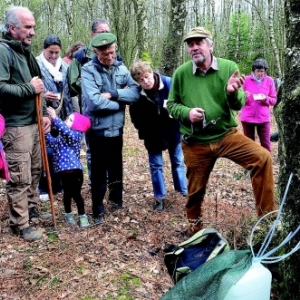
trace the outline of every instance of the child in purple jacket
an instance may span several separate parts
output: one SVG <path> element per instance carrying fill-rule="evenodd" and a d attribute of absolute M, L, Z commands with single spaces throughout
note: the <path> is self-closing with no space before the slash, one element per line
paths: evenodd
<path fill-rule="evenodd" d="M 77 225 L 74 216 L 71 210 L 71 200 L 74 199 L 78 210 L 79 220 L 79 227 L 88 227 L 89 223 L 88 218 L 85 213 L 84 205 L 84 201 L 81 194 L 81 190 L 83 182 L 83 167 L 80 161 L 80 154 L 82 133 L 87 131 L 91 125 L 90 119 L 78 113 L 73 113 L 63 122 L 56 114 L 55 110 L 49 106 L 47 110 L 53 124 L 57 129 L 59 133 L 58 137 L 53 137 L 49 132 L 46 137 L 47 146 L 53 149 L 54 154 L 53 157 L 53 167 L 55 173 L 60 173 L 64 192 L 63 199 L 65 211 L 65 220 L 70 225 Z"/>

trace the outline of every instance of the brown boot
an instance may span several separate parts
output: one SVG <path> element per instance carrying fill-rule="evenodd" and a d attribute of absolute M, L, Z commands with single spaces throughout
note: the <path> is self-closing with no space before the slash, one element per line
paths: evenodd
<path fill-rule="evenodd" d="M 200 217 L 197 219 L 191 219 L 187 220 L 189 221 L 189 226 L 188 233 L 190 236 L 194 235 L 194 234 L 202 229 L 203 229 L 203 227 L 202 218 Z"/>

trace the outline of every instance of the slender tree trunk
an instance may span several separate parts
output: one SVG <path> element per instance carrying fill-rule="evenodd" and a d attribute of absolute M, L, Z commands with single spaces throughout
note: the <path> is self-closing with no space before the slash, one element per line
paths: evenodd
<path fill-rule="evenodd" d="M 143 55 L 148 54 L 148 29 L 149 31 L 147 16 L 147 11 L 145 5 L 145 0 L 133 0 L 135 13 L 136 13 L 136 20 L 137 26 L 136 43 L 137 47 L 136 48 L 136 57 L 134 58 L 143 58 Z"/>
<path fill-rule="evenodd" d="M 274 54 L 275 64 L 275 68 L 277 71 L 277 76 L 282 77 L 282 72 L 280 63 L 279 52 L 275 39 L 274 34 L 274 20 L 273 16 L 274 12 L 274 8 L 273 5 L 272 0 L 268 0 L 269 8 L 268 10 L 269 14 L 269 21 L 270 39 L 270 43 Z"/>
<path fill-rule="evenodd" d="M 180 50 L 184 33 L 184 29 L 185 21 L 187 15 L 186 6 L 186 0 L 171 0 L 171 7 L 169 29 L 168 34 L 165 40 L 163 48 L 163 52 L 161 67 L 160 69 L 162 73 L 168 76 L 172 76 L 178 65 Z"/>
<path fill-rule="evenodd" d="M 237 20 L 237 28 L 236 43 L 234 57 L 234 61 L 236 61 L 237 62 L 239 57 L 240 41 L 240 22 L 241 21 Z M 237 5 L 238 5 L 237 13 L 238 17 L 241 13 L 241 4 L 239 1 Z"/>

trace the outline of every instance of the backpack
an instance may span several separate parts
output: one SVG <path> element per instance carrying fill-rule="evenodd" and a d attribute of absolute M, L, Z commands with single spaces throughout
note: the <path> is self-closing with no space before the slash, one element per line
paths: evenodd
<path fill-rule="evenodd" d="M 218 255 L 226 251 L 230 251 L 230 247 L 228 241 L 216 230 L 212 228 L 206 228 L 201 230 L 195 234 L 190 238 L 177 246 L 175 245 L 171 245 L 165 249 L 164 262 L 167 268 L 168 272 L 172 279 L 175 284 L 181 279 L 209 260 Z"/>
<path fill-rule="evenodd" d="M 77 51 L 75 55 L 74 54 L 73 58 L 77 59 L 81 66 L 82 66 L 90 60 L 86 55 L 87 53 L 88 48 L 89 47 L 85 46 L 83 47 Z"/>
<path fill-rule="evenodd" d="M 14 63 L 14 57 L 13 52 L 11 48 L 8 44 L 3 41 L 0 41 L 0 45 L 1 43 L 8 51 L 10 55 L 10 63 L 9 65 L 11 71 L 11 69 Z M 11 83 L 12 79 L 12 75 L 10 71 L 10 83 Z"/>

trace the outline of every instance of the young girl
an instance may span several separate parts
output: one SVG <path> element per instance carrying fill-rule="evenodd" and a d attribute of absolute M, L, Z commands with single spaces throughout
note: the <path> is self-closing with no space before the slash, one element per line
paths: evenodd
<path fill-rule="evenodd" d="M 10 179 L 7 162 L 5 158 L 4 150 L 3 149 L 3 145 L 1 141 L 0 142 L 0 178 L 4 179 L 7 181 Z M 5 130 L 5 121 L 4 117 L 0 114 L 0 137 L 1 139 Z"/>
<path fill-rule="evenodd" d="M 86 227 L 90 225 L 84 209 L 84 201 L 81 195 L 81 189 L 83 182 L 83 167 L 80 161 L 80 153 L 82 133 L 87 131 L 91 125 L 90 119 L 76 112 L 71 114 L 64 122 L 57 116 L 55 111 L 52 107 L 48 107 L 47 110 L 54 126 L 58 129 L 59 133 L 58 137 L 53 137 L 49 132 L 46 136 L 47 147 L 48 146 L 53 149 L 54 154 L 53 159 L 54 173 L 60 173 L 64 192 L 63 199 L 65 211 L 65 220 L 70 225 L 76 225 L 74 215 L 71 211 L 71 200 L 73 198 L 77 206 L 79 218 L 79 223 L 80 227 Z"/>

